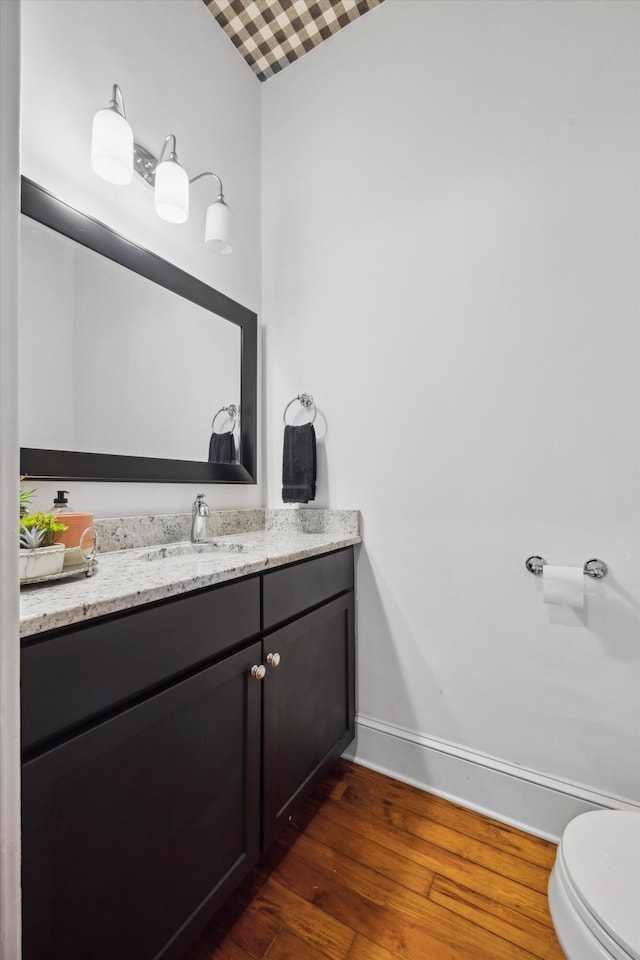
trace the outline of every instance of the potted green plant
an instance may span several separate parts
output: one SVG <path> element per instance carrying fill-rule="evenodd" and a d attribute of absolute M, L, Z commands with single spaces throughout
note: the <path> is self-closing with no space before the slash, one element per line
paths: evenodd
<path fill-rule="evenodd" d="M 52 514 L 38 512 L 20 517 L 20 556 L 19 560 L 20 580 L 27 580 L 56 574 L 62 571 L 65 549 L 64 544 L 56 543 L 57 537 L 68 528 L 65 524 L 57 521 Z"/>
<path fill-rule="evenodd" d="M 29 514 L 29 509 L 30 503 L 35 493 L 35 489 L 29 490 L 25 490 L 20 484 L 19 493 L 19 505 L 20 511 L 19 515 L 21 519 Z M 21 475 L 20 482 L 26 478 Z"/>

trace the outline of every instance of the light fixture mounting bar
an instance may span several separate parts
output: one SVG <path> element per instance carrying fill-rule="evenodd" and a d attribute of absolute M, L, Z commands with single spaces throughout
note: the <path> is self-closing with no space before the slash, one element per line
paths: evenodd
<path fill-rule="evenodd" d="M 133 160 L 135 173 L 151 188 L 155 188 L 155 172 L 159 161 L 157 157 L 138 143 L 134 143 L 134 155 Z"/>
<path fill-rule="evenodd" d="M 156 169 L 159 163 L 163 160 L 167 145 L 170 140 L 174 141 L 170 156 L 172 158 L 176 158 L 176 137 L 172 134 L 165 138 L 161 154 L 159 158 L 138 143 L 134 143 L 134 170 L 146 184 L 153 188 L 155 187 L 155 179 Z"/>

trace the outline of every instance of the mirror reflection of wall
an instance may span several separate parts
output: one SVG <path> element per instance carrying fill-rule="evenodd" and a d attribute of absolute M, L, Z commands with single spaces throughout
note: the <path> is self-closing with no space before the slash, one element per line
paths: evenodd
<path fill-rule="evenodd" d="M 27 447 L 201 461 L 208 460 L 212 418 L 220 408 L 240 401 L 241 330 L 236 326 L 23 215 L 21 235 L 20 411 L 20 444 Z M 230 429 L 220 416 L 215 427 Z"/>

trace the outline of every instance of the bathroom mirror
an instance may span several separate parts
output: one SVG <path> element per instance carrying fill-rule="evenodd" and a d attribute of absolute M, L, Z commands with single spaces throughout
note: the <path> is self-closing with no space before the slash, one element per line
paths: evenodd
<path fill-rule="evenodd" d="M 230 298 L 69 206 L 26 178 L 22 178 L 20 365 L 20 415 L 21 473 L 40 478 L 129 481 L 255 483 L 256 413 L 256 315 Z M 235 428 L 224 407 L 239 406 L 239 416 L 235 429 L 236 463 L 208 463 L 209 443 L 213 418 L 217 433 Z"/>

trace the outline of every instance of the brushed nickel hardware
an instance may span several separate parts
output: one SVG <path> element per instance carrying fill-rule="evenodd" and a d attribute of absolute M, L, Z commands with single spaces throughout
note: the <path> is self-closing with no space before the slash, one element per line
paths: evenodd
<path fill-rule="evenodd" d="M 605 562 L 598 559 L 591 559 L 585 562 L 583 569 L 584 574 L 594 579 L 602 579 L 608 574 L 608 568 Z M 543 557 L 533 555 L 527 558 L 525 562 L 526 569 L 534 575 L 541 576 L 543 572 L 543 567 L 547 562 Z"/>
<path fill-rule="evenodd" d="M 257 680 L 263 680 L 266 674 L 266 667 L 261 664 L 259 665 L 254 665 L 251 669 L 251 677 Z"/>
<path fill-rule="evenodd" d="M 232 403 L 226 406 L 221 407 L 215 414 L 212 420 L 211 429 L 213 432 L 216 418 L 224 411 L 233 421 L 232 431 L 236 428 L 239 418 L 240 411 L 238 405 Z"/>
<path fill-rule="evenodd" d="M 534 575 L 538 576 L 542 576 L 542 569 L 546 561 L 541 556 L 531 556 L 526 559 L 525 564 L 527 570 Z"/>
<path fill-rule="evenodd" d="M 598 559 L 589 559 L 584 566 L 584 573 L 589 576 L 595 579 L 601 579 L 605 577 L 608 571 L 606 563 Z"/>
<path fill-rule="evenodd" d="M 286 416 L 289 409 L 297 400 L 306 409 L 313 407 L 313 414 L 309 423 L 313 424 L 316 418 L 316 407 L 314 399 L 312 395 L 308 393 L 301 393 L 292 399 L 286 406 L 283 413 L 283 421 L 287 426 Z"/>
<path fill-rule="evenodd" d="M 281 657 L 280 659 L 280 654 L 276 652 L 277 653 L 269 653 L 266 658 L 267 662 L 271 667 L 276 668 L 280 663 Z"/>
<path fill-rule="evenodd" d="M 207 529 L 208 523 L 207 519 L 210 515 L 210 510 L 205 498 L 204 494 L 198 494 L 192 508 L 192 516 L 191 543 L 201 543 L 207 541 L 208 531 Z"/>

